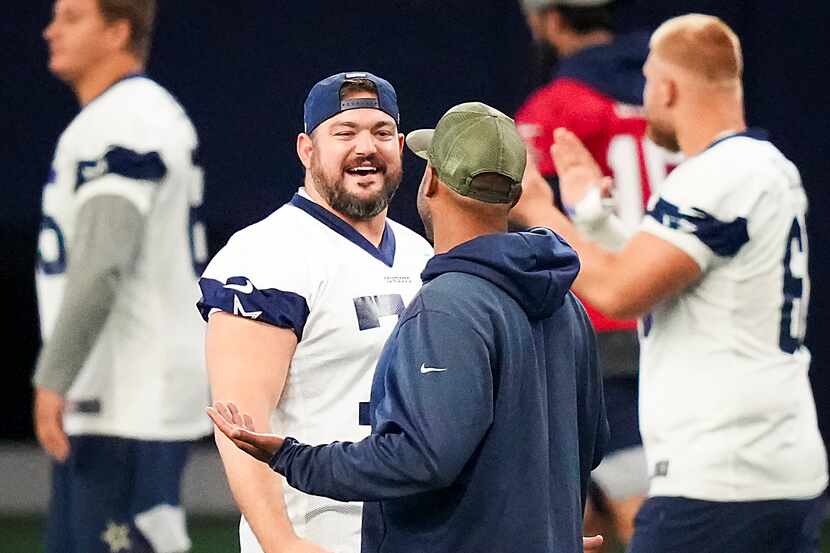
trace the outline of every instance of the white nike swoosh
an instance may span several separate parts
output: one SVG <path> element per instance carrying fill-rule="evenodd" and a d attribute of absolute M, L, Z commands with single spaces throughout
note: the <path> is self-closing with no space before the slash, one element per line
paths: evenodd
<path fill-rule="evenodd" d="M 244 294 L 249 294 L 253 292 L 254 287 L 250 280 L 247 280 L 245 285 L 232 284 L 228 284 L 224 285 L 224 288 L 234 290 Z"/>
<path fill-rule="evenodd" d="M 424 374 L 432 372 L 442 372 L 447 370 L 446 368 L 442 368 L 426 367 L 424 363 L 420 368 L 420 373 Z"/>

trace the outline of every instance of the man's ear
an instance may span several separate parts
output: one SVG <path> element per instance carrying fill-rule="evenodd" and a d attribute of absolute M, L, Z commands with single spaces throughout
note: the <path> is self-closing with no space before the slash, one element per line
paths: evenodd
<path fill-rule="evenodd" d="M 433 197 L 437 194 L 439 187 L 439 179 L 437 173 L 432 166 L 428 162 L 426 170 L 425 181 L 424 195 L 427 197 Z"/>
<path fill-rule="evenodd" d="M 130 51 L 130 42 L 132 34 L 132 29 L 128 20 L 124 19 L 119 19 L 108 25 L 107 39 L 112 49 L 117 50 Z"/>
<path fill-rule="evenodd" d="M 548 42 L 552 44 L 556 43 L 555 39 L 561 34 L 563 30 L 567 29 L 567 25 L 564 19 L 556 9 L 547 9 L 540 16 L 543 33 Z"/>
<path fill-rule="evenodd" d="M 664 103 L 665 107 L 673 107 L 677 105 L 679 94 L 679 89 L 677 83 L 674 79 L 666 79 L 664 82 Z"/>
<path fill-rule="evenodd" d="M 524 189 L 522 185 L 520 184 L 517 195 L 513 201 L 510 206 L 511 210 L 520 200 Z"/>
<path fill-rule="evenodd" d="M 297 138 L 296 147 L 298 157 L 305 168 L 310 170 L 311 164 L 311 158 L 314 148 L 313 140 L 311 136 L 305 133 L 300 133 Z"/>
<path fill-rule="evenodd" d="M 403 152 L 405 145 L 405 135 L 401 133 L 398 133 L 399 146 L 399 150 L 403 156 Z"/>

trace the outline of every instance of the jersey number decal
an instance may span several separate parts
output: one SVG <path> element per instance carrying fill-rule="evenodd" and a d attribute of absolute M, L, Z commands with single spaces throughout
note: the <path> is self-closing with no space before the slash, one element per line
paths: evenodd
<path fill-rule="evenodd" d="M 357 297 L 353 299 L 354 304 L 360 331 L 381 327 L 380 318 L 386 316 L 398 316 L 404 309 L 404 303 L 400 294 L 389 294 L 385 295 Z"/>
<path fill-rule="evenodd" d="M 809 287 L 807 257 L 807 242 L 800 223 L 798 219 L 793 219 L 787 239 L 783 263 L 784 272 L 783 281 L 783 301 L 782 306 L 779 339 L 779 346 L 782 351 L 791 354 L 795 353 L 803 343 L 806 330 L 807 304 L 809 293 Z"/>
<path fill-rule="evenodd" d="M 44 215 L 41 223 L 38 247 L 38 267 L 44 274 L 48 275 L 63 274 L 66 270 L 66 249 L 64 236 L 62 231 L 55 220 L 51 216 Z"/>
<path fill-rule="evenodd" d="M 200 209 L 202 205 L 204 196 L 204 174 L 199 162 L 198 150 L 194 150 L 192 155 L 193 167 L 195 174 L 191 181 L 191 187 L 189 191 L 189 218 L 188 222 L 189 244 L 193 269 L 197 277 L 203 273 L 208 261 L 208 252 L 206 226 L 200 217 Z"/>

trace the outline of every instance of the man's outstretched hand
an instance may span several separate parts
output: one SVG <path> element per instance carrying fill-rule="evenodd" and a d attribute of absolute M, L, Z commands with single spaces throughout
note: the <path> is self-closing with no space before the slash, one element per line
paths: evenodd
<path fill-rule="evenodd" d="M 206 409 L 208 415 L 220 431 L 226 436 L 240 449 L 260 461 L 268 463 L 273 456 L 283 446 L 284 438 L 273 434 L 255 432 L 251 416 L 246 413 L 242 414 L 233 402 L 217 402 Z"/>

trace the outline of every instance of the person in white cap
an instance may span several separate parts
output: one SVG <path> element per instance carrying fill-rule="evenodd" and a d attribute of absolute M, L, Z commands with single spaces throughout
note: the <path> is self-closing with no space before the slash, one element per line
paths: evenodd
<path fill-rule="evenodd" d="M 643 76 L 641 67 L 647 57 L 647 33 L 618 34 L 614 33 L 615 3 L 611 0 L 522 0 L 529 24 L 537 42 L 556 51 L 559 62 L 552 80 L 534 92 L 516 114 L 517 123 L 531 154 L 526 179 L 547 180 L 554 191 L 554 200 L 581 227 L 595 227 L 598 219 L 612 208 L 625 228 L 634 229 L 643 216 L 645 205 L 652 191 L 659 186 L 669 169 L 667 152 L 648 139 L 642 107 Z M 608 455 L 592 475 L 591 498 L 586 516 L 586 530 L 601 532 L 627 544 L 632 534 L 634 517 L 646 494 L 648 485 L 645 462 L 638 426 L 637 399 L 637 378 L 639 348 L 635 320 L 611 318 L 585 301 L 597 334 L 611 433 Z M 594 188 L 585 194 L 559 186 L 557 169 L 550 154 L 554 130 L 559 127 L 567 128 L 579 137 L 598 161 L 604 175 L 613 177 L 613 189 Z M 528 195 L 513 212 L 519 217 L 533 207 L 533 195 Z M 616 248 L 619 244 L 612 241 L 606 245 Z"/>

